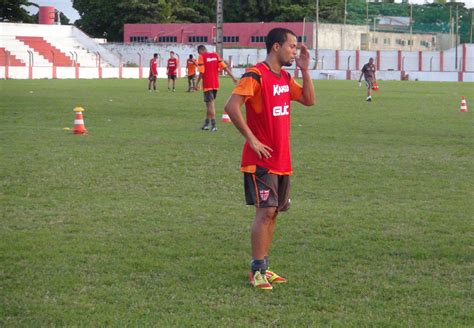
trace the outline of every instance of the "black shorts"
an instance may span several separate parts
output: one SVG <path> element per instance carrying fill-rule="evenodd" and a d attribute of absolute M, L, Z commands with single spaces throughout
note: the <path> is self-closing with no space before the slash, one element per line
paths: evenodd
<path fill-rule="evenodd" d="M 218 90 L 209 90 L 204 92 L 204 102 L 210 102 L 216 99 Z"/>
<path fill-rule="evenodd" d="M 191 81 L 195 79 L 195 73 L 194 75 L 190 75 L 188 76 L 188 80 Z"/>
<path fill-rule="evenodd" d="M 368 89 L 372 89 L 373 85 L 373 80 L 371 79 L 366 78 L 365 80 L 367 88 Z"/>
<path fill-rule="evenodd" d="M 150 80 L 148 81 L 156 81 L 156 79 L 157 79 L 155 75 L 150 75 L 148 79 Z"/>
<path fill-rule="evenodd" d="M 175 80 L 176 80 L 176 77 L 178 76 L 174 75 L 168 75 L 168 79 Z"/>
<path fill-rule="evenodd" d="M 290 206 L 290 200 L 289 196 L 290 188 L 290 176 L 286 175 L 279 175 L 268 173 L 267 169 L 258 166 L 255 173 L 244 173 L 244 184 L 246 203 L 248 205 L 254 205 L 258 208 L 276 207 L 278 211 L 287 211 Z"/>

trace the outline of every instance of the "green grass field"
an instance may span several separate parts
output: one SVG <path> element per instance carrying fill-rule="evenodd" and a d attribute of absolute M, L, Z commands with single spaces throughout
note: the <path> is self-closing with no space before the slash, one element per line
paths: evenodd
<path fill-rule="evenodd" d="M 22 81 L 0 81 L 1 205 L 0 238 L 0 326 L 137 326 L 176 327 L 253 326 L 302 327 L 330 326 L 399 327 L 405 326 L 470 327 L 474 325 L 473 279 L 474 145 L 473 113 L 459 113 L 460 95 L 465 95 L 471 108 L 474 104 L 473 83 L 382 82 L 372 104 L 365 102 L 364 90 L 354 81 L 315 81 L 318 104 L 310 109 L 295 104 L 292 109 L 292 149 L 294 170 L 291 211 L 279 217 L 271 255 L 272 268 L 287 277 L 290 283 L 268 292 L 254 290 L 245 281 L 250 259 L 249 229 L 255 210 L 244 205 L 243 182 L 239 167 L 243 139 L 231 124 L 220 124 L 217 134 L 199 130 L 205 115 L 201 92 L 185 94 L 186 82 L 180 79 L 176 93 L 165 92 L 165 81 L 159 80 L 160 93 L 147 93 L 145 80 L 56 80 Z M 84 117 L 89 136 L 76 136 L 62 129 L 73 125 L 75 105 L 85 107 Z M 219 116 L 232 87 L 230 80 L 223 80 L 217 103 Z"/>

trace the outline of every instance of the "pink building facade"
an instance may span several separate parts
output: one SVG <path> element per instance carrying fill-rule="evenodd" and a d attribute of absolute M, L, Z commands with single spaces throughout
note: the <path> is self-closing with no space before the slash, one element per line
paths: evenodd
<path fill-rule="evenodd" d="M 215 42 L 216 30 L 216 25 L 213 23 L 178 23 L 174 24 L 124 24 L 124 43 L 141 42 L 152 42 L 160 44 L 211 44 Z M 279 27 L 283 27 L 292 30 L 297 36 L 300 43 L 303 39 L 303 33 L 305 34 L 304 39 L 304 43 L 308 45 L 312 45 L 312 24 L 304 24 L 301 22 L 287 22 L 265 23 L 224 23 L 223 30 L 223 40 L 225 48 L 234 46 L 255 48 L 260 47 L 265 47 L 265 37 L 272 28 Z"/>

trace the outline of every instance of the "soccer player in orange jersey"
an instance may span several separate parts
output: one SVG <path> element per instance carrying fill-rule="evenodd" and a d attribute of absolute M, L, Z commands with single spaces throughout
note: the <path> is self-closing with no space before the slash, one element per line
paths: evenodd
<path fill-rule="evenodd" d="M 193 92 L 195 89 L 196 79 L 196 75 L 197 63 L 192 54 L 190 54 L 188 60 L 187 58 L 186 68 L 188 80 L 188 88 L 187 92 Z"/>
<path fill-rule="evenodd" d="M 266 38 L 267 57 L 264 62 L 259 63 L 251 68 L 244 74 L 228 100 L 225 109 L 235 126 L 246 139 L 242 155 L 241 170 L 244 175 L 244 182 L 246 201 L 248 205 L 255 205 L 256 212 L 251 231 L 252 261 L 249 282 L 258 289 L 272 289 L 272 283 L 286 282 L 286 279 L 268 269 L 268 258 L 277 216 L 281 212 L 288 210 L 290 203 L 289 195 L 292 170 L 290 152 L 290 127 L 291 101 L 296 101 L 306 106 L 312 106 L 316 99 L 312 80 L 309 73 L 310 55 L 305 45 L 301 46 L 300 55 L 297 57 L 297 39 L 295 34 L 288 29 L 276 28 L 269 32 Z M 302 73 L 303 85 L 299 85 L 282 67 L 291 66 L 294 61 Z M 242 116 L 241 107 L 245 103 L 246 119 Z"/>
<path fill-rule="evenodd" d="M 219 70 L 225 70 L 236 84 L 237 81 L 230 70 L 217 53 L 213 52 L 208 52 L 204 45 L 199 45 L 198 50 L 199 55 L 198 62 L 198 69 L 200 73 L 196 86 L 198 89 L 201 79 L 203 82 L 204 102 L 206 103 L 207 114 L 202 130 L 209 130 L 213 132 L 217 131 L 215 116 L 215 101 L 219 87 L 219 80 L 218 76 Z M 211 128 L 209 128 L 209 123 L 211 123 Z"/>

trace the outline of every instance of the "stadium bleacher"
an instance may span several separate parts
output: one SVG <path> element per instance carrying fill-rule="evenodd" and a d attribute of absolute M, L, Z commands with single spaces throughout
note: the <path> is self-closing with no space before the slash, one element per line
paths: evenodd
<path fill-rule="evenodd" d="M 78 66 L 85 67 L 97 67 L 100 59 L 100 63 L 102 67 L 112 67 L 118 64 L 118 57 L 103 47 L 94 40 L 78 29 L 72 26 L 8 23 L 0 23 L 1 30 L 0 39 L 0 51 L 4 66 L 7 59 L 10 66 L 24 66 L 29 64 L 32 59 L 34 66 L 53 66 L 53 59 L 55 66 L 60 66 L 71 67 L 77 62 Z"/>

